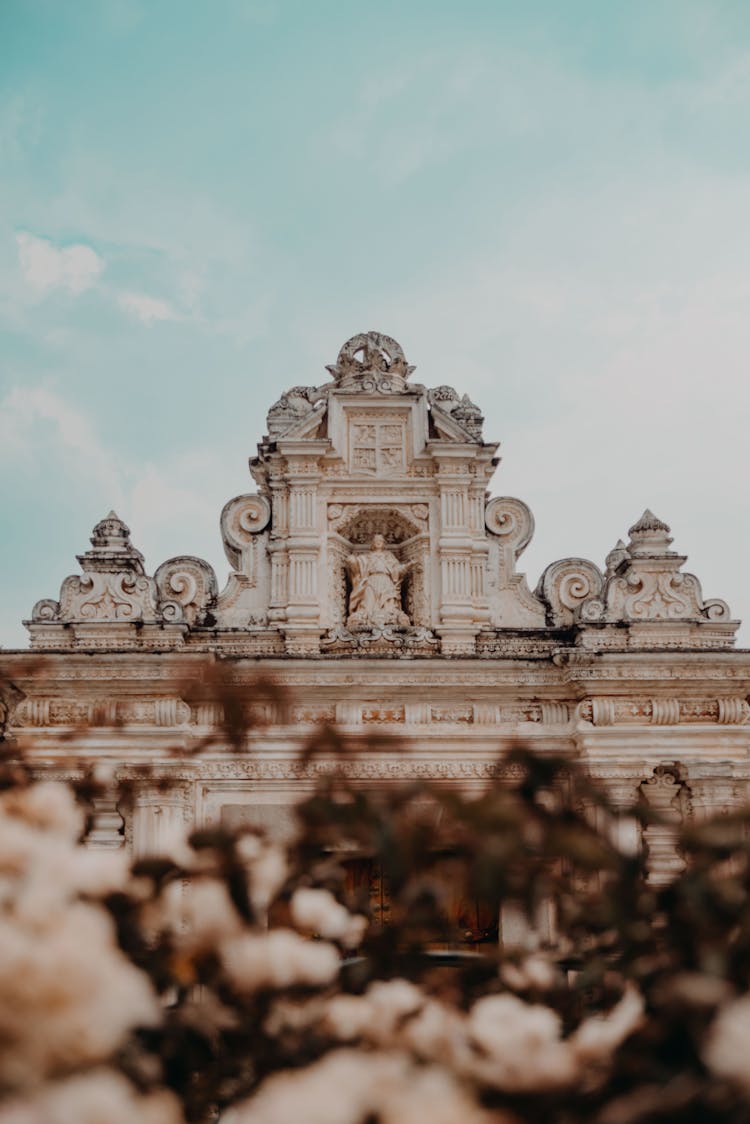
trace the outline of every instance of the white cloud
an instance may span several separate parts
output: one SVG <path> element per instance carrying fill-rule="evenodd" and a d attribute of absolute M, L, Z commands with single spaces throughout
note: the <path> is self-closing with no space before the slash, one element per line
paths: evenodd
<path fill-rule="evenodd" d="M 104 267 L 104 261 L 90 246 L 80 243 L 60 248 L 47 239 L 22 231 L 16 235 L 21 272 L 27 284 L 42 295 L 52 289 L 61 288 L 76 296 L 90 288 L 96 283 Z"/>
<path fill-rule="evenodd" d="M 179 315 L 169 302 L 143 294 L 131 292 L 123 292 L 117 297 L 118 303 L 123 310 L 134 316 L 142 322 L 149 325 L 160 321 L 173 321 L 181 319 Z"/>
<path fill-rule="evenodd" d="M 39 386 L 32 388 L 14 387 L 0 401 L 0 472 L 6 465 L 18 470 L 25 459 L 40 462 L 71 490 L 81 494 L 81 480 L 86 480 L 86 508 L 98 505 L 102 515 L 112 507 L 132 527 L 134 543 L 146 553 L 152 570 L 167 556 L 182 553 L 201 553 L 217 566 L 219 575 L 226 570 L 218 533 L 219 513 L 227 498 L 243 486 L 219 449 L 202 449 L 191 445 L 190 452 L 156 463 L 130 459 L 106 444 L 89 416 L 51 388 Z M 73 550 L 86 544 L 70 542 L 71 560 Z"/>
<path fill-rule="evenodd" d="M 33 388 L 15 387 L 0 401 L 0 447 L 4 459 L 14 463 L 26 456 L 49 455 L 50 445 L 57 445 L 64 460 L 73 461 L 97 482 L 100 489 L 108 493 L 110 506 L 119 504 L 124 496 L 119 474 L 116 470 L 111 452 L 101 442 L 90 421 L 84 414 L 68 404 L 58 393 L 45 387 L 38 386 Z M 40 430 L 40 423 L 52 424 L 53 436 L 51 440 L 48 430 Z"/>

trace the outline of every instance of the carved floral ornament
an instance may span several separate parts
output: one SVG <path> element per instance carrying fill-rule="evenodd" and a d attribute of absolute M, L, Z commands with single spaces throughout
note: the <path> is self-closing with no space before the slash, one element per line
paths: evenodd
<path fill-rule="evenodd" d="M 137 647 L 154 650 L 185 646 L 258 656 L 333 656 L 359 653 L 551 658 L 558 649 L 680 648 L 701 650 L 731 647 L 736 627 L 723 600 L 704 601 L 698 579 L 682 570 L 686 559 L 672 550 L 669 526 L 647 510 L 608 554 L 603 570 L 583 557 L 554 561 L 531 588 L 517 565 L 534 532 L 534 516 L 522 499 L 485 496 L 497 446 L 482 439 L 482 414 L 470 398 L 444 383 L 431 389 L 409 381 L 414 370 L 397 341 L 379 332 L 357 334 L 343 345 L 323 387 L 293 386 L 270 408 L 267 434 L 250 466 L 259 491 L 235 496 L 220 513 L 221 537 L 231 573 L 222 589 L 210 564 L 192 555 L 177 555 L 149 574 L 124 522 L 112 511 L 94 527 L 90 549 L 80 556 L 81 573 L 64 579 L 58 599 L 37 602 L 30 623 L 33 646 L 51 649 L 77 647 L 103 651 Z M 389 592 L 381 575 L 387 612 L 375 605 L 371 575 L 358 574 L 378 535 L 385 539 L 383 553 L 394 557 Z"/>

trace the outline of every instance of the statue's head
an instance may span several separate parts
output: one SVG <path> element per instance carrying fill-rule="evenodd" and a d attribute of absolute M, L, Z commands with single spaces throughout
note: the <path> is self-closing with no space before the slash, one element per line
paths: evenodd
<path fill-rule="evenodd" d="M 381 534 L 374 534 L 372 541 L 372 549 L 376 551 L 381 551 L 385 549 L 386 544 L 384 536 Z"/>

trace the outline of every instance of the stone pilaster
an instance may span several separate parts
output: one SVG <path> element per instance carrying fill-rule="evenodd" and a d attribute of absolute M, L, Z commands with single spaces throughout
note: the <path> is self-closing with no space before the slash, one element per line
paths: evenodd
<path fill-rule="evenodd" d="M 327 448 L 327 442 L 309 441 L 299 447 L 293 442 L 279 444 L 287 460 L 288 508 L 288 537 L 286 541 L 286 552 L 288 559 L 286 620 L 283 627 L 287 652 L 296 655 L 311 655 L 319 652 L 322 632 L 321 619 L 321 538 L 318 525 L 319 512 L 318 489 L 322 477 L 318 461 Z M 283 560 L 278 564 L 283 567 Z"/>
<path fill-rule="evenodd" d="M 162 790 L 144 787 L 137 792 L 132 814 L 132 846 L 135 857 L 147 857 L 171 853 L 177 843 L 189 829 L 193 821 L 194 811 L 193 785 L 189 783 L 174 783 Z"/>
<path fill-rule="evenodd" d="M 459 447 L 436 454 L 440 503 L 440 535 L 438 545 L 440 580 L 439 634 L 443 653 L 447 655 L 470 655 L 474 653 L 479 625 L 474 612 L 474 602 L 478 592 L 474 561 L 474 553 L 470 522 L 471 517 L 470 474 L 465 449 Z"/>

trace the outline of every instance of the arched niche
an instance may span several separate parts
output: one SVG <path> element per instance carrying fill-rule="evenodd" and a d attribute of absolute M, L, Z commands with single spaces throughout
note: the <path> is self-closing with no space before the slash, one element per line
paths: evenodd
<path fill-rule="evenodd" d="M 416 515 L 409 509 L 386 505 L 359 505 L 343 510 L 330 529 L 328 544 L 329 576 L 329 626 L 334 629 L 343 626 L 347 620 L 350 588 L 345 559 L 350 555 L 368 551 L 375 535 L 382 535 L 389 550 L 395 554 L 401 563 L 411 563 L 411 568 L 402 585 L 402 607 L 415 627 L 431 628 L 428 555 L 429 545 L 427 509 L 420 506 Z"/>

